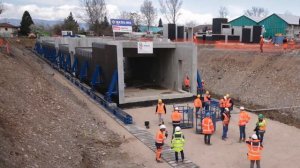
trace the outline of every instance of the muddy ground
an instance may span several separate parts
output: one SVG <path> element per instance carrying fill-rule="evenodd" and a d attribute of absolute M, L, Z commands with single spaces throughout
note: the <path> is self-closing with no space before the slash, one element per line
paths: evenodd
<path fill-rule="evenodd" d="M 87 167 L 91 168 L 96 167 L 125 167 L 129 168 L 142 167 L 146 165 L 145 158 L 139 157 L 132 151 L 128 154 L 123 147 L 124 142 L 132 148 L 141 144 L 132 144 L 128 141 L 133 137 L 117 134 L 108 129 L 106 122 L 110 120 L 104 120 L 94 114 L 103 111 L 95 106 L 93 112 L 87 105 L 87 103 L 74 94 L 69 88 L 64 86 L 54 78 L 57 76 L 50 67 L 25 50 L 20 46 L 16 47 L 12 45 L 12 56 L 0 53 L 0 150 L 0 167 L 7 167 L 11 168 L 18 167 L 62 167 L 66 168 Z M 142 145 L 141 150 L 144 154 L 152 153 L 150 150 L 145 152 Z M 131 159 L 134 155 L 135 159 Z"/>
<path fill-rule="evenodd" d="M 213 92 L 218 98 L 227 93 L 228 93 L 240 104 L 254 110 L 258 109 L 279 108 L 296 106 L 300 106 L 300 77 L 299 73 L 300 69 L 300 54 L 298 50 L 285 52 L 278 50 L 274 51 L 270 50 L 265 53 L 261 53 L 254 50 L 242 51 L 244 50 L 207 48 L 199 47 L 198 52 L 198 67 L 205 82 L 206 89 Z M 257 113 L 263 113 L 269 117 L 287 124 L 296 126 L 300 128 L 300 107 L 282 110 L 262 111 Z"/>

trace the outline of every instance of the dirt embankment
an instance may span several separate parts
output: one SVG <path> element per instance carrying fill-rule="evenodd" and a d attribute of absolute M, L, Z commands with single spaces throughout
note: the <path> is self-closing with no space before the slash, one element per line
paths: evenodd
<path fill-rule="evenodd" d="M 108 129 L 104 121 L 97 120 L 92 114 L 85 103 L 79 100 L 66 88 L 52 78 L 53 73 L 35 58 L 12 46 L 12 50 L 13 56 L 7 56 L 0 53 L 0 145 L 0 167 L 67 167 L 111 167 L 112 164 L 115 167 L 142 167 L 131 162 L 127 154 L 119 150 L 122 138 Z"/>
<path fill-rule="evenodd" d="M 232 97 L 240 101 L 245 105 L 252 108 L 258 107 L 269 108 L 278 108 L 296 106 L 300 106 L 300 65 L 300 56 L 299 51 L 290 52 L 285 54 L 281 52 L 276 52 L 260 53 L 256 51 L 243 51 L 237 50 L 217 49 L 199 48 L 198 53 L 198 68 L 201 72 L 202 77 L 206 82 L 206 88 L 218 95 L 223 95 L 227 93 L 230 93 Z M 263 112 L 271 118 L 276 119 L 285 123 L 293 122 L 295 124 L 299 123 L 300 117 L 300 108 L 293 108 L 295 109 L 279 110 L 267 112 Z M 274 113 L 281 113 L 279 115 Z"/>

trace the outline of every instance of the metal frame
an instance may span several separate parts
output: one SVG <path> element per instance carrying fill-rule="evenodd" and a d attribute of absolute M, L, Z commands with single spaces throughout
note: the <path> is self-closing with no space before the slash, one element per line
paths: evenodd
<path fill-rule="evenodd" d="M 175 109 L 175 107 L 178 107 L 179 110 L 178 110 L 182 115 L 182 119 L 180 123 L 180 127 L 183 129 L 193 128 L 194 126 L 194 121 L 193 108 L 187 105 L 186 106 L 182 105 L 173 105 L 173 109 Z"/>

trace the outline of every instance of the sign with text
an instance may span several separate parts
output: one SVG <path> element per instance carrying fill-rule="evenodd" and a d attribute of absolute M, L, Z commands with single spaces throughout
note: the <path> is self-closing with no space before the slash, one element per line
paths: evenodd
<path fill-rule="evenodd" d="M 111 19 L 111 23 L 113 31 L 114 32 L 132 32 L 132 20 L 124 19 Z"/>
<path fill-rule="evenodd" d="M 153 54 L 153 42 L 138 42 L 137 46 L 138 48 L 138 54 Z"/>

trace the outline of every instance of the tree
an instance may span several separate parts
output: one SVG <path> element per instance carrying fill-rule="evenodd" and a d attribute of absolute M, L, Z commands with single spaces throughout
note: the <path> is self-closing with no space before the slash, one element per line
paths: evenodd
<path fill-rule="evenodd" d="M 72 13 L 71 11 L 69 15 L 65 20 L 64 18 L 64 23 L 62 25 L 62 29 L 65 30 L 72 31 L 74 33 L 78 33 L 79 28 L 79 24 L 77 22 L 74 18 L 72 14 Z"/>
<path fill-rule="evenodd" d="M 140 9 L 141 12 L 144 17 L 145 21 L 146 25 L 147 23 L 148 31 L 150 30 L 150 27 L 153 23 L 156 17 L 156 9 L 153 7 L 152 2 L 153 1 L 145 0 L 144 1 Z"/>
<path fill-rule="evenodd" d="M 197 24 L 197 23 L 193 21 L 190 21 L 186 23 L 185 26 L 187 27 L 191 27 L 192 28 L 196 26 Z"/>
<path fill-rule="evenodd" d="M 33 22 L 31 17 L 28 11 L 25 11 L 22 17 L 22 19 L 20 25 L 20 34 L 23 35 L 27 36 L 30 32 L 31 31 L 30 28 L 31 25 L 35 23 Z"/>
<path fill-rule="evenodd" d="M 247 16 L 262 17 L 266 17 L 268 14 L 268 10 L 264 8 L 260 7 L 252 7 L 252 8 L 245 11 L 245 15 Z"/>
<path fill-rule="evenodd" d="M 61 35 L 61 33 L 63 29 L 61 24 L 57 24 L 55 25 L 54 25 L 52 29 L 52 33 L 55 35 Z"/>
<path fill-rule="evenodd" d="M 133 31 L 138 32 L 139 30 L 139 26 L 140 26 L 142 21 L 142 17 L 139 13 L 135 12 L 129 12 L 123 11 L 119 17 L 121 19 L 129 19 L 133 21 Z"/>
<path fill-rule="evenodd" d="M 109 23 L 106 15 L 104 18 L 104 21 L 102 23 L 103 27 L 105 28 L 109 27 Z"/>
<path fill-rule="evenodd" d="M 3 2 L 4 1 L 0 0 L 0 15 L 4 12 L 5 8 L 4 7 Z"/>
<path fill-rule="evenodd" d="M 106 5 L 105 0 L 81 0 L 83 6 L 84 6 L 86 18 L 88 18 L 84 20 L 89 24 L 91 30 L 98 35 L 101 33 L 101 25 L 100 25 L 103 21 L 105 16 L 106 16 L 107 11 L 106 10 Z"/>
<path fill-rule="evenodd" d="M 176 22 L 181 14 L 180 11 L 183 1 L 181 0 L 161 0 L 159 1 L 161 9 L 160 7 L 160 9 L 161 13 L 165 16 L 168 22 L 171 23 L 176 24 Z"/>
<path fill-rule="evenodd" d="M 163 27 L 163 24 L 161 19 L 160 17 L 158 27 Z"/>
<path fill-rule="evenodd" d="M 224 6 L 221 6 L 219 10 L 219 17 L 222 18 L 226 18 L 227 17 L 229 12 L 228 13 L 228 9 Z"/>

